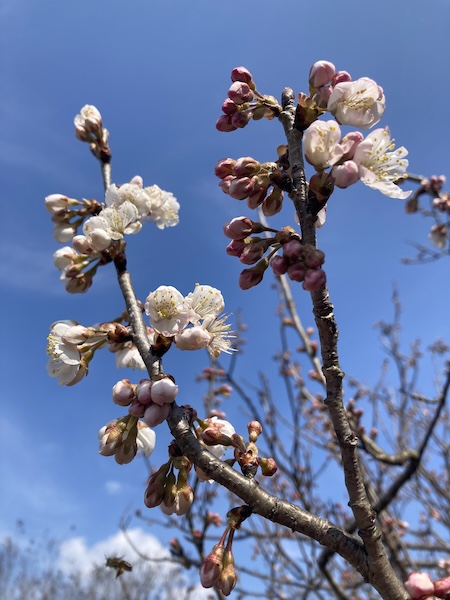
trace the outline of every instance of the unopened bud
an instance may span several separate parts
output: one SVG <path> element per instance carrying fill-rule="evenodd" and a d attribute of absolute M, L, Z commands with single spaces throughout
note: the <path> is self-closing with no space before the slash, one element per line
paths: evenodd
<path fill-rule="evenodd" d="M 269 260 L 267 258 L 263 258 L 257 265 L 248 269 L 244 269 L 241 273 L 239 277 L 239 285 L 241 289 L 246 290 L 259 284 L 263 280 L 264 273 L 267 268 L 269 264 Z"/>
<path fill-rule="evenodd" d="M 219 117 L 216 122 L 216 129 L 221 132 L 230 132 L 236 130 L 237 128 L 236 126 L 232 125 L 231 120 L 231 116 L 226 114 Z"/>
<path fill-rule="evenodd" d="M 151 390 L 151 398 L 154 403 L 162 406 L 165 404 L 169 404 L 173 402 L 178 392 L 178 387 L 169 377 L 165 377 L 155 382 L 154 381 Z"/>
<path fill-rule="evenodd" d="M 233 174 L 238 177 L 248 177 L 256 173 L 260 170 L 260 163 L 256 160 L 251 157 L 240 157 L 235 163 L 233 169 Z"/>
<path fill-rule="evenodd" d="M 230 158 L 226 158 L 218 161 L 215 166 L 214 171 L 216 176 L 222 179 L 230 175 L 233 175 L 233 168 L 236 163 L 235 159 Z"/>
<path fill-rule="evenodd" d="M 257 421 L 251 421 L 247 426 L 248 431 L 249 435 L 249 441 L 254 442 L 256 442 L 259 436 L 262 432 L 262 425 Z"/>
<path fill-rule="evenodd" d="M 326 85 L 330 83 L 333 78 L 335 74 L 335 67 L 330 61 L 321 60 L 314 63 L 311 68 L 309 74 L 309 84 L 311 88 L 318 88 Z"/>
<path fill-rule="evenodd" d="M 326 276 L 325 272 L 321 269 L 307 269 L 304 280 L 302 285 L 303 289 L 309 291 L 314 292 L 318 291 L 325 286 L 326 282 Z"/>
<path fill-rule="evenodd" d="M 253 93 L 248 84 L 244 82 L 240 81 L 234 81 L 230 87 L 228 91 L 228 96 L 236 105 L 241 105 L 252 100 L 253 98 Z"/>
<path fill-rule="evenodd" d="M 231 80 L 234 82 L 238 81 L 240 82 L 244 82 L 248 84 L 252 83 L 252 75 L 245 67 L 241 66 L 233 69 L 231 73 Z"/>
<path fill-rule="evenodd" d="M 259 458 L 259 464 L 261 468 L 261 471 L 264 476 L 272 476 L 277 472 L 278 468 L 274 459 L 270 457 L 271 458 Z"/>
<path fill-rule="evenodd" d="M 118 405 L 122 406 L 126 406 L 130 405 L 134 397 L 134 389 L 129 379 L 122 379 L 113 386 L 112 390 L 112 394 L 113 402 Z"/>

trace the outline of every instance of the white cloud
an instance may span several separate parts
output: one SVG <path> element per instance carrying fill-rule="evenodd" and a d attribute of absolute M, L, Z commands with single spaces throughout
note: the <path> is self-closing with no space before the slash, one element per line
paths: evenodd
<path fill-rule="evenodd" d="M 118 481 L 112 480 L 110 480 L 105 483 L 105 488 L 107 493 L 111 495 L 113 495 L 117 494 L 122 491 L 123 487 L 122 483 Z"/>
<path fill-rule="evenodd" d="M 115 534 L 88 547 L 85 538 L 81 537 L 70 538 L 60 545 L 58 566 L 66 574 L 78 572 L 85 576 L 89 574 L 94 565 L 104 564 L 106 556 L 119 556 L 130 562 L 136 562 L 136 554 L 128 542 L 123 533 L 119 531 Z M 138 548 L 140 553 L 152 558 L 170 557 L 169 551 L 153 536 L 146 533 L 140 528 L 128 529 L 127 534 L 134 546 Z M 170 564 L 159 563 L 161 571 L 170 570 Z"/>

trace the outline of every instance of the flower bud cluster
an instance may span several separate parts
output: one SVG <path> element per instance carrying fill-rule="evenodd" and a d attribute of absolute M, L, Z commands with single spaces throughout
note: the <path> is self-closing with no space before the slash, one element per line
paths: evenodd
<path fill-rule="evenodd" d="M 406 590 L 409 594 L 411 600 L 431 600 L 434 598 L 440 598 L 444 599 L 450 597 L 450 577 L 445 577 L 439 580 L 433 582 L 427 573 L 414 572 L 409 575 L 407 580 L 404 584 Z"/>
<path fill-rule="evenodd" d="M 223 192 L 238 200 L 247 199 L 247 204 L 250 209 L 255 209 L 260 206 L 265 216 L 271 216 L 279 212 L 282 208 L 283 194 L 282 186 L 286 189 L 291 184 L 290 179 L 285 171 L 281 170 L 277 162 L 260 163 L 251 157 L 243 157 L 236 160 L 229 158 L 219 160 L 215 167 L 215 174 L 222 180 L 219 184 Z"/>
<path fill-rule="evenodd" d="M 321 267 L 326 257 L 322 251 L 311 245 L 303 244 L 300 237 L 294 237 L 282 245 L 282 255 L 277 255 L 272 258 L 270 264 L 275 275 L 287 274 L 290 279 L 294 281 L 303 282 L 302 287 L 308 291 L 317 291 L 325 285 L 326 281 L 326 275 Z"/>
<path fill-rule="evenodd" d="M 150 456 L 154 449 L 156 441 L 156 436 L 153 430 L 133 416 L 129 415 L 115 420 L 100 429 L 98 436 L 100 440 L 100 454 L 104 456 L 114 456 L 117 464 L 127 464 L 133 460 L 136 455 L 138 450 L 142 450 L 146 457 Z"/>
<path fill-rule="evenodd" d="M 154 382 L 148 379 L 143 379 L 137 384 L 133 384 L 127 379 L 122 379 L 113 386 L 112 394 L 114 403 L 123 406 L 129 406 L 128 410 L 129 414 L 143 419 L 146 424 L 150 427 L 154 427 L 163 422 L 168 416 L 170 412 L 170 404 L 174 401 L 178 391 L 178 387 L 170 376 L 163 376 Z"/>
<path fill-rule="evenodd" d="M 223 596 L 228 596 L 234 588 L 237 581 L 237 577 L 234 565 L 234 559 L 232 551 L 232 542 L 234 530 L 228 526 L 218 544 L 216 544 L 208 555 L 204 559 L 200 567 L 200 577 L 203 588 L 213 588 L 222 592 Z M 229 532 L 229 539 L 225 547 L 225 538 Z"/>
<path fill-rule="evenodd" d="M 111 160 L 111 151 L 108 144 L 109 131 L 103 127 L 102 117 L 98 109 L 92 105 L 85 105 L 74 118 L 75 134 L 80 141 L 89 143 L 90 148 L 95 157 L 103 163 L 109 163 Z"/>
<path fill-rule="evenodd" d="M 266 95 L 261 95 L 257 90 L 251 74 L 245 67 L 237 67 L 232 70 L 231 75 L 232 83 L 228 91 L 227 97 L 222 104 L 222 111 L 224 114 L 217 120 L 216 125 L 217 130 L 223 132 L 233 131 L 239 128 L 245 127 L 251 119 L 258 120 L 265 118 L 272 119 L 280 113 L 281 108 L 274 97 Z"/>
<path fill-rule="evenodd" d="M 144 503 L 149 508 L 159 506 L 164 513 L 168 515 L 175 514 L 179 516 L 186 514 L 192 505 L 194 498 L 193 488 L 187 482 L 188 474 L 193 464 L 184 456 L 174 458 L 171 458 L 168 463 L 163 464 L 160 469 L 150 476 L 144 496 Z M 179 470 L 177 478 L 174 472 L 174 468 Z"/>

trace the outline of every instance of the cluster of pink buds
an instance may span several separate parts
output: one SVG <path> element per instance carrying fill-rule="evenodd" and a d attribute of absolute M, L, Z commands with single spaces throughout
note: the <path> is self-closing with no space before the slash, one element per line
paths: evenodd
<path fill-rule="evenodd" d="M 303 244 L 300 238 L 294 237 L 282 245 L 282 255 L 277 255 L 273 257 L 270 263 L 275 275 L 287 274 L 291 280 L 301 282 L 304 289 L 308 291 L 317 291 L 325 285 L 326 281 L 326 275 L 321 267 L 324 262 L 325 256 L 322 251 L 311 245 Z"/>
<path fill-rule="evenodd" d="M 227 97 L 222 104 L 222 110 L 224 114 L 217 120 L 216 125 L 217 130 L 223 132 L 229 132 L 246 126 L 251 119 L 258 120 L 265 118 L 272 119 L 281 112 L 281 108 L 274 97 L 266 95 L 261 95 L 257 90 L 251 73 L 243 66 L 232 69 L 231 76 L 232 83 L 228 91 Z"/>
<path fill-rule="evenodd" d="M 151 475 L 148 482 L 144 497 L 144 502 L 148 508 L 159 506 L 164 513 L 168 515 L 175 514 L 179 516 L 186 514 L 192 505 L 194 498 L 194 494 L 192 488 L 187 482 L 188 474 L 193 464 L 185 456 L 172 456 L 170 460 L 161 466 L 160 469 Z M 172 444 L 168 450 L 173 452 L 175 446 Z M 178 476 L 175 475 L 174 468 L 179 471 Z"/>
<path fill-rule="evenodd" d="M 243 157 L 236 160 L 229 158 L 219 160 L 215 167 L 215 175 L 221 179 L 219 185 L 223 192 L 238 200 L 247 199 L 247 204 L 250 209 L 255 209 L 261 206 L 264 216 L 271 216 L 279 212 L 282 208 L 283 192 L 280 186 L 289 185 L 290 180 L 286 172 L 282 171 L 277 163 L 273 162 L 260 163 L 251 157 Z"/>
<path fill-rule="evenodd" d="M 324 261 L 324 253 L 313 246 L 303 244 L 298 234 L 291 227 L 286 227 L 281 230 L 276 230 L 265 226 L 246 217 L 242 216 L 235 218 L 224 226 L 224 232 L 226 236 L 232 239 L 226 250 L 229 255 L 238 257 L 243 264 L 252 264 L 256 266 L 242 271 L 239 280 L 240 289 L 248 289 L 260 283 L 270 263 L 275 274 L 279 275 L 287 273 L 292 280 L 302 282 L 305 290 L 316 291 L 325 285 L 326 277 L 321 267 Z M 275 233 L 274 237 L 257 237 L 254 233 L 267 232 Z M 279 249 L 283 249 L 283 255 L 274 256 Z M 272 247 L 273 248 L 268 256 L 263 258 L 264 254 Z"/>
<path fill-rule="evenodd" d="M 127 379 L 123 379 L 115 384 L 113 388 L 113 402 L 121 406 L 129 406 L 128 410 L 129 414 L 143 419 L 148 426 L 153 427 L 163 422 L 168 416 L 170 412 L 170 405 L 174 401 L 178 391 L 178 387 L 170 376 L 165 376 L 155 381 L 147 379 L 143 379 L 137 384 L 133 384 Z"/>
<path fill-rule="evenodd" d="M 435 598 L 440 598 L 445 599 L 450 597 L 450 577 L 445 577 L 439 580 L 433 582 L 427 573 L 414 572 L 409 575 L 408 579 L 404 584 L 406 589 L 410 596 L 411 600 L 432 600 Z"/>
<path fill-rule="evenodd" d="M 256 443 L 259 436 L 262 432 L 262 425 L 257 421 L 251 421 L 247 426 L 249 443 L 245 443 L 241 437 L 241 444 L 235 446 L 234 456 L 241 469 L 242 472 L 245 476 L 253 478 L 256 474 L 259 467 L 262 475 L 271 477 L 276 473 L 278 468 L 273 457 L 266 458 L 259 456 L 259 451 Z"/>

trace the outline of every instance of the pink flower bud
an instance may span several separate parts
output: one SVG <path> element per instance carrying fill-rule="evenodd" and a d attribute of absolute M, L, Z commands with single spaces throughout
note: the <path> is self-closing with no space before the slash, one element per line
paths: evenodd
<path fill-rule="evenodd" d="M 235 163 L 233 169 L 233 174 L 238 177 L 248 177 L 256 173 L 260 170 L 260 163 L 256 160 L 251 157 L 240 157 Z"/>
<path fill-rule="evenodd" d="M 216 589 L 221 590 L 224 596 L 228 596 L 236 585 L 237 579 L 236 572 L 234 566 L 234 560 L 231 549 L 226 548 L 224 553 L 223 564 L 223 569 L 220 575 L 219 580 L 216 585 Z"/>
<path fill-rule="evenodd" d="M 162 407 L 165 404 L 169 404 L 173 402 L 178 392 L 178 386 L 168 377 L 164 377 L 164 378 L 154 382 L 151 389 L 151 393 L 152 401 Z"/>
<path fill-rule="evenodd" d="M 448 598 L 450 594 L 450 577 L 445 577 L 441 579 L 434 582 L 434 595 L 440 598 Z"/>
<path fill-rule="evenodd" d="M 331 174 L 334 180 L 335 185 L 340 188 L 346 188 L 355 183 L 359 180 L 359 171 L 358 166 L 355 162 L 351 160 L 346 160 L 342 165 L 334 166 L 332 169 Z"/>
<path fill-rule="evenodd" d="M 252 112 L 250 111 L 241 111 L 234 113 L 231 117 L 231 125 L 235 127 L 236 128 L 244 128 L 252 118 Z"/>
<path fill-rule="evenodd" d="M 292 281 L 296 281 L 301 282 L 304 280 L 306 272 L 305 267 L 302 263 L 296 262 L 288 266 L 287 272 L 288 276 Z"/>
<path fill-rule="evenodd" d="M 314 292 L 319 290 L 325 285 L 326 281 L 326 276 L 325 272 L 321 269 L 307 269 L 304 280 L 302 286 L 305 290 Z"/>
<path fill-rule="evenodd" d="M 236 126 L 232 125 L 231 120 L 231 116 L 226 114 L 219 117 L 216 122 L 216 129 L 221 132 L 230 132 L 236 130 L 237 128 Z"/>
<path fill-rule="evenodd" d="M 266 249 L 266 245 L 264 240 L 264 242 L 259 242 L 247 244 L 243 251 L 239 257 L 240 261 L 244 264 L 254 264 L 261 259 Z"/>
<path fill-rule="evenodd" d="M 247 201 L 247 205 L 252 211 L 262 204 L 265 198 L 267 191 L 267 187 L 258 186 L 257 190 L 255 185 L 253 192 L 248 196 Z"/>
<path fill-rule="evenodd" d="M 248 84 L 244 82 L 238 81 L 234 81 L 230 87 L 228 91 L 228 96 L 235 104 L 240 105 L 250 101 L 253 99 L 253 93 Z"/>
<path fill-rule="evenodd" d="M 321 266 L 324 262 L 325 256 L 323 252 L 313 246 L 309 245 L 304 245 L 304 262 L 305 266 L 311 269 L 315 269 Z"/>
<path fill-rule="evenodd" d="M 153 383 L 150 379 L 142 379 L 136 388 L 136 394 L 138 401 L 142 404 L 149 404 L 152 400 L 151 394 L 151 390 Z"/>
<path fill-rule="evenodd" d="M 340 83 L 352 81 L 352 79 L 349 73 L 345 71 L 338 71 L 334 76 L 331 82 L 332 87 L 333 87 Z"/>
<path fill-rule="evenodd" d="M 330 83 L 332 79 L 335 74 L 335 67 L 332 63 L 328 61 L 321 60 L 314 63 L 311 68 L 309 74 L 309 84 L 311 88 L 318 88 L 326 85 Z"/>
<path fill-rule="evenodd" d="M 242 200 L 248 197 L 251 192 L 253 188 L 254 183 L 253 178 L 244 177 L 242 178 L 235 178 L 230 184 L 229 191 L 229 195 L 234 198 L 238 200 Z"/>
<path fill-rule="evenodd" d="M 434 594 L 434 587 L 429 575 L 425 573 L 414 572 L 409 575 L 408 580 L 404 584 L 406 591 L 409 593 L 411 600 L 421 600 L 425 596 Z"/>
<path fill-rule="evenodd" d="M 241 216 L 233 219 L 228 223 L 225 224 L 223 229 L 226 236 L 234 240 L 241 240 L 251 234 L 253 230 L 253 221 L 247 217 Z"/>
<path fill-rule="evenodd" d="M 131 415 L 139 418 L 143 418 L 147 406 L 139 402 L 135 397 L 129 407 L 128 412 Z"/>
<path fill-rule="evenodd" d="M 241 240 L 234 240 L 227 246 L 226 250 L 227 254 L 231 256 L 235 256 L 240 257 L 247 244 L 245 241 Z"/>
<path fill-rule="evenodd" d="M 206 348 L 212 340 L 212 335 L 201 326 L 194 326 L 185 329 L 180 333 L 175 336 L 175 343 L 180 350 L 196 350 Z"/>
<path fill-rule="evenodd" d="M 280 211 L 282 207 L 283 196 L 283 192 L 279 187 L 274 187 L 271 192 L 264 200 L 262 204 L 262 211 L 265 216 L 272 216 L 276 214 Z"/>
<path fill-rule="evenodd" d="M 250 421 L 252 422 L 248 423 L 247 428 L 249 435 L 249 441 L 252 442 L 256 442 L 259 436 L 262 432 L 262 426 L 260 422 L 258 421 Z"/>
<path fill-rule="evenodd" d="M 241 66 L 233 69 L 231 73 L 231 80 L 234 82 L 238 81 L 240 82 L 244 82 L 248 84 L 252 83 L 252 75 L 245 67 Z"/>
<path fill-rule="evenodd" d="M 302 243 L 299 240 L 293 239 L 286 243 L 282 245 L 283 252 L 283 256 L 288 259 L 294 261 L 298 260 L 302 256 L 304 247 Z"/>
<path fill-rule="evenodd" d="M 231 115 L 237 112 L 238 108 L 237 104 L 234 103 L 230 98 L 226 98 L 223 103 L 222 106 L 222 111 L 227 115 Z"/>
<path fill-rule="evenodd" d="M 214 169 L 215 175 L 221 179 L 223 179 L 228 176 L 233 175 L 233 168 L 236 163 L 235 159 L 230 158 L 226 158 L 218 161 L 216 164 Z"/>
<path fill-rule="evenodd" d="M 223 568 L 223 562 L 224 549 L 222 544 L 216 544 L 211 551 L 205 558 L 200 567 L 200 577 L 203 588 L 209 588 L 215 586 L 219 579 Z"/>
<path fill-rule="evenodd" d="M 77 235 L 73 238 L 72 242 L 74 250 L 83 254 L 90 254 L 92 253 L 92 249 L 85 235 Z"/>
<path fill-rule="evenodd" d="M 271 260 L 270 264 L 272 268 L 275 275 L 281 275 L 286 273 L 288 268 L 288 263 L 284 257 L 277 255 L 271 259 Z"/>
<path fill-rule="evenodd" d="M 165 403 L 162 407 L 157 404 L 152 403 L 146 407 L 143 417 L 144 422 L 150 427 L 155 427 L 160 424 L 167 419 L 170 412 L 170 405 Z"/>
<path fill-rule="evenodd" d="M 233 175 L 229 175 L 225 177 L 224 177 L 219 184 L 219 185 L 224 193 L 229 194 L 229 191 L 231 183 L 236 179 Z"/>
<path fill-rule="evenodd" d="M 132 401 L 134 397 L 134 389 L 129 379 L 122 379 L 113 386 L 112 390 L 113 402 L 118 405 L 123 406 L 128 406 Z"/>
<path fill-rule="evenodd" d="M 269 262 L 267 258 L 263 258 L 257 265 L 248 269 L 244 269 L 241 273 L 239 277 L 239 285 L 242 290 L 246 290 L 259 284 L 263 280 L 264 273 L 268 266 Z"/>

